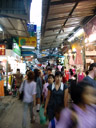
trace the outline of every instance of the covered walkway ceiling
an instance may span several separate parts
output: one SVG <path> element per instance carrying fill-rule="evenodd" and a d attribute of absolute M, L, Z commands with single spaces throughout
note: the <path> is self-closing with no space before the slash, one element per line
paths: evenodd
<path fill-rule="evenodd" d="M 59 46 L 60 46 L 60 44 L 66 41 L 77 29 L 81 27 L 88 22 L 89 19 L 93 17 L 96 11 L 96 0 L 43 0 L 42 5 L 43 8 L 42 13 L 42 27 L 41 32 L 42 36 L 41 41 L 41 49 L 46 49 L 55 48 Z"/>
<path fill-rule="evenodd" d="M 5 17 L 0 17 L 0 25 L 3 29 L 6 34 L 10 36 L 10 35 L 13 36 L 19 36 L 28 37 L 29 35 L 27 29 L 27 24 L 25 20 L 15 18 Z"/>
<path fill-rule="evenodd" d="M 3 28 L 4 32 L 3 35 L 5 36 L 2 36 L 2 32 L 0 32 L 0 40 L 5 39 L 3 38 L 7 38 L 11 36 L 19 36 L 28 37 L 29 35 L 27 29 L 27 23 L 29 22 L 30 16 L 30 8 L 32 0 L 0 0 L 0 27 Z"/>
<path fill-rule="evenodd" d="M 30 7 L 32 0 L 0 0 L 0 15 L 4 15 L 18 18 L 27 20 L 28 21 L 29 21 L 30 15 Z"/>

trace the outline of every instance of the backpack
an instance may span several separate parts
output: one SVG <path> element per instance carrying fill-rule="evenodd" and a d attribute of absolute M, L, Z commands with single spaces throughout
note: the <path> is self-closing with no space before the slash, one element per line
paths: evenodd
<path fill-rule="evenodd" d="M 55 128 L 55 120 L 53 120 L 55 119 L 51 120 L 51 124 L 52 128 Z"/>

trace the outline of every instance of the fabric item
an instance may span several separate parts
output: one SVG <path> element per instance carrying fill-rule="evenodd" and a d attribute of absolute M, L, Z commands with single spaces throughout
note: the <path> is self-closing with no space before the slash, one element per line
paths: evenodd
<path fill-rule="evenodd" d="M 24 93 L 25 81 L 23 83 L 22 91 L 19 96 L 19 99 L 22 101 L 24 97 Z"/>
<path fill-rule="evenodd" d="M 53 84 L 48 86 L 48 90 L 52 91 L 51 92 L 51 94 L 47 109 L 48 116 L 49 120 L 52 120 L 54 117 L 54 111 L 57 106 L 64 106 L 64 92 L 66 88 L 67 90 L 67 86 L 65 84 L 61 83 L 61 85 L 59 89 L 57 90 L 56 90 L 54 82 Z"/>
<path fill-rule="evenodd" d="M 39 77 L 38 77 L 36 82 L 36 86 L 37 96 L 35 97 L 40 98 L 41 98 L 42 92 L 42 79 Z"/>
<path fill-rule="evenodd" d="M 8 80 L 10 87 L 12 84 L 12 76 L 9 76 L 9 82 Z"/>
<path fill-rule="evenodd" d="M 0 96 L 4 96 L 4 81 L 2 81 L 4 80 L 0 81 Z"/>
<path fill-rule="evenodd" d="M 83 65 L 82 55 L 81 52 L 81 48 L 80 50 L 78 49 L 76 54 L 75 65 Z"/>
<path fill-rule="evenodd" d="M 61 73 L 62 66 L 60 65 L 58 65 L 58 68 Z"/>
<path fill-rule="evenodd" d="M 27 82 L 29 81 L 25 80 L 24 91 L 24 95 L 23 102 L 29 103 L 33 101 L 33 95 L 37 94 L 36 93 L 36 83 L 33 81 L 29 83 Z M 20 89 L 19 88 L 20 94 L 22 92 L 23 88 L 23 84 L 22 82 Z"/>
<path fill-rule="evenodd" d="M 65 77 L 67 82 L 69 80 L 69 76 L 70 74 L 68 70 L 65 70 Z"/>
<path fill-rule="evenodd" d="M 96 88 L 96 80 L 92 79 L 90 76 L 86 76 L 83 80 L 87 82 L 92 85 L 92 86 Z"/>
<path fill-rule="evenodd" d="M 40 104 L 37 104 L 37 111 L 41 110 L 40 109 Z"/>
<path fill-rule="evenodd" d="M 44 79 L 47 84 L 48 81 L 48 74 L 46 74 Z"/>
<path fill-rule="evenodd" d="M 74 65 L 73 55 L 70 55 L 69 62 L 70 65 Z"/>
<path fill-rule="evenodd" d="M 74 67 L 72 70 L 73 71 L 73 75 L 77 74 L 76 73 L 76 71 Z"/>
<path fill-rule="evenodd" d="M 64 64 L 65 67 L 68 63 L 68 60 L 67 55 L 65 55 Z"/>
<path fill-rule="evenodd" d="M 73 105 L 73 107 L 77 114 L 78 118 L 78 123 L 77 128 L 96 128 L 96 105 L 95 107 L 91 106 L 86 106 L 86 111 L 84 111 L 79 107 L 77 105 Z M 56 128 L 71 128 L 73 127 L 68 127 L 72 125 L 72 121 L 70 117 L 71 117 L 71 110 L 69 108 L 65 108 L 67 109 L 64 109 L 61 113 L 60 119 L 56 126 Z"/>
<path fill-rule="evenodd" d="M 52 128 L 55 128 L 55 123 L 54 118 L 52 121 L 51 119 L 51 124 Z"/>
<path fill-rule="evenodd" d="M 67 77 L 63 76 L 62 80 L 64 84 L 67 82 L 66 78 Z"/>
<path fill-rule="evenodd" d="M 48 88 L 47 88 L 49 84 L 50 83 L 45 83 L 43 89 L 44 98 L 46 99 L 48 92 Z"/>
<path fill-rule="evenodd" d="M 83 72 L 82 73 L 81 75 L 79 72 L 78 77 L 78 82 L 81 82 L 84 78 L 85 76 Z"/>
<path fill-rule="evenodd" d="M 24 102 L 23 115 L 22 128 L 26 128 L 27 122 L 27 116 L 28 108 L 29 106 L 30 114 L 30 120 L 34 119 L 33 118 L 33 102 L 29 103 Z"/>
<path fill-rule="evenodd" d="M 55 124 L 55 128 L 58 122 L 54 116 L 54 120 L 53 118 L 49 123 L 49 124 L 48 128 L 53 128 L 52 126 L 52 122 L 53 120 Z"/>

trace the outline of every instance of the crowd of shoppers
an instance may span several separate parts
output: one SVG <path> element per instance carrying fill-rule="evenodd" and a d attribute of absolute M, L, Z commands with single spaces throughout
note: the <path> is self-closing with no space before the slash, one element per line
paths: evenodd
<path fill-rule="evenodd" d="M 43 70 L 38 69 L 34 69 L 34 72 L 29 70 L 26 72 L 26 76 L 24 80 L 21 85 L 20 90 L 19 88 L 20 94 L 24 89 L 24 98 L 23 96 L 24 108 L 22 126 L 24 128 L 26 128 L 26 124 L 27 112 L 29 106 L 30 112 L 30 120 L 32 124 L 34 121 L 33 115 L 34 116 L 33 110 L 33 106 L 36 106 L 37 112 L 39 112 L 41 104 L 44 104 L 44 113 L 41 114 L 44 114 L 47 118 L 48 116 L 49 124 L 48 128 L 96 128 L 96 101 L 96 83 L 95 79 L 96 75 L 96 63 L 94 63 L 90 65 L 88 72 L 88 74 L 78 81 L 76 71 L 72 72 L 74 71 L 71 68 L 69 71 L 69 80 L 68 77 L 68 72 L 65 72 L 65 67 L 62 67 L 61 72 L 56 66 L 56 69 L 53 74 L 53 72 L 51 67 L 43 68 Z M 69 100 L 69 96 L 71 96 L 71 101 L 72 101 L 71 105 L 68 104 Z"/>

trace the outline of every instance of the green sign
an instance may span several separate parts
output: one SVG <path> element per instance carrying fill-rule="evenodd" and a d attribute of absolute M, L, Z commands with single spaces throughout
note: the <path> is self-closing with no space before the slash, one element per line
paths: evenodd
<path fill-rule="evenodd" d="M 21 56 L 21 50 L 18 44 L 17 43 L 13 43 L 13 50 L 17 55 Z"/>

